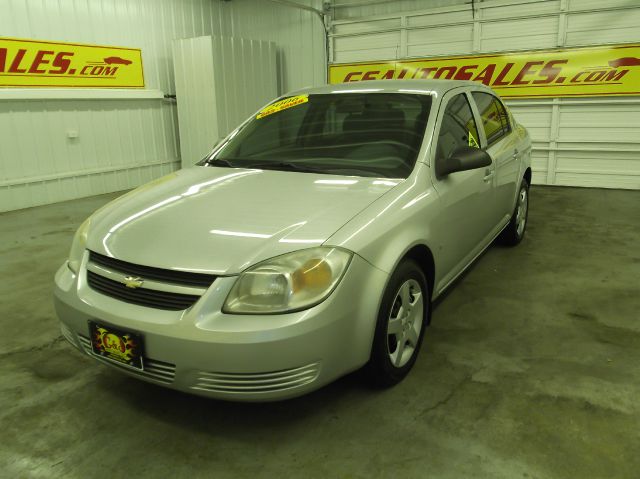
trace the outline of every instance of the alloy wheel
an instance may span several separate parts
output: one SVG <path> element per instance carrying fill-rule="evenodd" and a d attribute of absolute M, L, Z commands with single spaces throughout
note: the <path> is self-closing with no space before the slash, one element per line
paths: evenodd
<path fill-rule="evenodd" d="M 398 369 L 408 363 L 417 348 L 424 317 L 423 291 L 419 283 L 413 279 L 407 279 L 400 287 L 395 296 L 388 321 L 387 334 L 388 354 L 392 364 Z"/>
<path fill-rule="evenodd" d="M 522 188 L 519 194 L 517 210 L 516 215 L 516 229 L 518 237 L 520 237 L 523 235 L 526 224 L 527 219 L 528 203 L 528 193 L 526 188 Z"/>

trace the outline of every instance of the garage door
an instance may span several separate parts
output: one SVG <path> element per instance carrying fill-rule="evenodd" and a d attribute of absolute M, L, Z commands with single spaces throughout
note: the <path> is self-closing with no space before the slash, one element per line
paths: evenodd
<path fill-rule="evenodd" d="M 406 2 L 392 2 L 383 7 L 388 13 L 377 13 L 382 6 L 333 8 L 330 35 L 330 63 L 339 63 L 456 55 L 640 42 L 640 3 L 627 0 L 590 0 L 512 1 L 475 2 L 474 8 L 468 3 L 423 10 L 401 11 Z M 533 138 L 533 182 L 539 184 L 640 189 L 640 97 L 636 96 L 612 97 L 528 99 L 515 99 L 506 101 L 520 122 L 527 126 Z"/>

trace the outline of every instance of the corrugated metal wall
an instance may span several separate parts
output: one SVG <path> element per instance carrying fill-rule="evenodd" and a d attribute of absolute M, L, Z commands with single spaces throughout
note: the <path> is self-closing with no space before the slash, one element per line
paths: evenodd
<path fill-rule="evenodd" d="M 180 162 L 175 104 L 161 99 L 141 99 L 135 95 L 120 95 L 121 99 L 64 99 L 36 100 L 9 99 L 8 95 L 0 90 L 0 211 L 4 211 L 134 187 L 179 167 Z M 279 92 L 325 83 L 324 34 L 320 20 L 312 13 L 262 0 L 236 0 L 229 2 L 214 0 L 65 0 L 50 1 L 20 0 L 1 0 L 0 35 L 10 37 L 115 45 L 142 48 L 146 87 L 174 94 L 174 86 L 171 44 L 173 39 L 213 34 L 275 41 L 278 48 Z M 322 0 L 297 0 L 310 6 L 321 9 Z M 69 131 L 78 131 L 78 138 L 67 138 Z"/>
<path fill-rule="evenodd" d="M 558 47 L 640 42 L 640 2 L 633 0 L 504 0 L 476 1 L 476 12 L 472 12 L 470 2 L 461 6 L 457 0 L 450 1 L 448 5 L 426 10 L 405 11 L 409 0 L 402 0 L 393 11 L 394 2 L 375 3 L 369 7 L 363 6 L 334 8 L 335 15 L 330 29 L 330 60 L 335 63 L 403 58 L 554 48 Z M 601 98 L 588 99 L 512 100 L 508 102 L 518 120 L 528 127 L 534 139 L 533 182 L 540 184 L 610 187 L 640 189 L 640 97 Z M 335 0 L 336 5 L 350 3 L 345 0 Z M 353 4 L 362 4 L 357 0 L 351 0 Z M 426 6 L 432 2 L 420 2 Z"/>
<path fill-rule="evenodd" d="M 215 144 L 226 136 L 250 115 L 277 96 L 276 46 L 274 42 L 233 37 L 204 36 L 185 39 L 178 39 L 173 42 L 173 54 L 175 74 L 176 94 L 180 100 L 178 104 L 181 162 L 183 167 L 191 166 L 206 156 Z"/>

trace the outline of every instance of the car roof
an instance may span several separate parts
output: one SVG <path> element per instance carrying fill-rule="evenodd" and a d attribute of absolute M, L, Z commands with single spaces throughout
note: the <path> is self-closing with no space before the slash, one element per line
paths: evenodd
<path fill-rule="evenodd" d="M 332 84 L 315 87 L 309 87 L 291 92 L 285 96 L 296 94 L 324 94 L 340 92 L 366 92 L 372 90 L 377 90 L 377 92 L 426 94 L 430 95 L 434 94 L 439 96 L 452 89 L 467 86 L 481 87 L 489 91 L 493 91 L 481 83 L 477 82 L 462 80 L 430 80 L 376 80 L 358 81 L 336 84 Z"/>

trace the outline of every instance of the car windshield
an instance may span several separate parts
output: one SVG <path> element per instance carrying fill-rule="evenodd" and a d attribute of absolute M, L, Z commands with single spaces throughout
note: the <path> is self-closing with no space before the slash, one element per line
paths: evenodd
<path fill-rule="evenodd" d="M 344 175 L 393 178 L 406 178 L 412 171 L 422 142 L 431 104 L 431 97 L 427 95 L 394 93 L 353 93 L 316 94 L 292 96 L 273 102 L 243 126 L 234 136 L 218 147 L 199 164 L 215 166 L 256 168 Z"/>

